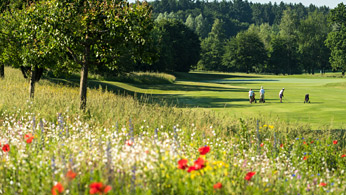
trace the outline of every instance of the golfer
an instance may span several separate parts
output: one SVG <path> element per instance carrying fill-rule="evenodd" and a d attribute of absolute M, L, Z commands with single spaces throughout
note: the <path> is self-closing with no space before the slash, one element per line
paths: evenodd
<path fill-rule="evenodd" d="M 282 103 L 282 97 L 285 95 L 283 94 L 285 89 L 283 88 L 279 93 L 280 103 Z"/>
<path fill-rule="evenodd" d="M 261 88 L 259 92 L 260 92 L 260 98 L 259 102 L 262 103 L 260 102 L 264 103 L 265 102 L 264 98 L 265 90 L 264 91 L 263 86 L 261 86 Z"/>
<path fill-rule="evenodd" d="M 250 89 L 249 94 L 249 102 L 252 103 L 252 102 L 254 98 L 253 99 L 254 93 L 252 90 L 253 89 Z"/>

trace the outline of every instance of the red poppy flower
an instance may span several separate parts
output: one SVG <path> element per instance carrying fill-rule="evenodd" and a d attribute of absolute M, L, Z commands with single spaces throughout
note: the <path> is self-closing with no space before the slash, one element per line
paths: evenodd
<path fill-rule="evenodd" d="M 308 156 L 304 156 L 303 160 L 307 160 L 308 158 Z"/>
<path fill-rule="evenodd" d="M 202 158 L 198 158 L 194 163 L 194 165 L 196 169 L 197 170 L 201 169 L 205 167 L 205 160 Z"/>
<path fill-rule="evenodd" d="M 204 155 L 208 153 L 210 151 L 210 147 L 209 146 L 206 146 L 199 148 L 200 155 Z"/>
<path fill-rule="evenodd" d="M 71 180 L 73 180 L 77 175 L 77 173 L 76 173 L 71 170 L 69 170 L 66 175 L 67 178 Z"/>
<path fill-rule="evenodd" d="M 263 147 L 264 145 L 264 143 L 262 143 L 261 142 L 260 147 Z"/>
<path fill-rule="evenodd" d="M 29 133 L 25 135 L 24 138 L 27 143 L 30 144 L 34 138 L 34 136 L 30 133 Z"/>
<path fill-rule="evenodd" d="M 188 164 L 187 166 L 188 160 L 186 159 L 182 159 L 178 161 L 178 169 L 183 169 L 184 171 L 187 167 L 188 169 Z"/>
<path fill-rule="evenodd" d="M 322 182 L 318 185 L 324 187 L 325 185 L 326 187 L 327 183 Z"/>
<path fill-rule="evenodd" d="M 108 186 L 103 185 L 103 183 L 99 182 L 95 182 L 91 184 L 90 185 L 90 189 L 89 193 L 92 194 L 104 194 L 108 193 L 111 189 L 111 186 L 107 185 Z"/>
<path fill-rule="evenodd" d="M 346 155 L 344 153 L 342 156 L 341 154 L 341 158 L 342 158 L 346 157 Z"/>
<path fill-rule="evenodd" d="M 9 144 L 5 144 L 2 148 L 3 152 L 9 152 L 10 151 L 10 147 Z"/>
<path fill-rule="evenodd" d="M 62 193 L 63 193 L 64 189 L 64 188 L 60 182 L 57 183 L 57 184 L 53 186 L 51 190 L 52 194 L 52 195 L 56 195 Z"/>
<path fill-rule="evenodd" d="M 304 140 L 303 144 L 305 145 L 306 143 Z"/>
<path fill-rule="evenodd" d="M 215 189 L 221 189 L 222 187 L 222 183 L 219 182 L 213 185 L 214 190 Z"/>
<path fill-rule="evenodd" d="M 192 166 L 188 167 L 187 173 L 188 172 L 189 173 L 196 170 L 195 166 Z"/>
<path fill-rule="evenodd" d="M 334 140 L 333 143 L 335 145 L 339 142 L 336 140 Z"/>
<path fill-rule="evenodd" d="M 125 144 L 129 146 L 132 146 L 133 144 L 134 143 L 130 140 L 126 140 Z"/>
<path fill-rule="evenodd" d="M 282 144 L 280 144 L 280 148 L 283 148 L 284 145 Z"/>
<path fill-rule="evenodd" d="M 245 177 L 244 179 L 250 181 L 252 177 L 257 173 L 255 172 L 248 172 Z"/>
<path fill-rule="evenodd" d="M 315 143 L 313 142 L 315 141 L 311 141 L 311 144 Z"/>

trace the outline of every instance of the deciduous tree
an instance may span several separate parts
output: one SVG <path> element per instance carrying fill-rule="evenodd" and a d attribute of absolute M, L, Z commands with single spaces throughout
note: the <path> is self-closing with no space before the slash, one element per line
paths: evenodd
<path fill-rule="evenodd" d="M 153 25 L 150 6 L 145 2 L 129 3 L 126 1 L 102 0 L 50 0 L 50 15 L 47 24 L 51 30 L 50 35 L 53 39 L 52 44 L 61 48 L 71 57 L 74 64 L 81 69 L 80 90 L 80 108 L 85 110 L 87 101 L 87 82 L 89 70 L 102 66 L 107 67 L 112 70 L 121 71 L 125 69 L 119 62 L 120 57 L 126 55 L 131 61 L 147 62 L 151 62 L 151 56 L 146 53 L 144 48 L 147 43 L 149 34 L 152 29 Z"/>
<path fill-rule="evenodd" d="M 329 24 L 332 28 L 332 30 L 328 35 L 326 42 L 327 47 L 331 50 L 331 54 L 330 61 L 332 67 L 336 70 L 341 70 L 343 75 L 345 75 L 344 74 L 346 70 L 346 6 L 342 3 L 340 3 L 336 8 L 332 9 L 328 17 Z"/>

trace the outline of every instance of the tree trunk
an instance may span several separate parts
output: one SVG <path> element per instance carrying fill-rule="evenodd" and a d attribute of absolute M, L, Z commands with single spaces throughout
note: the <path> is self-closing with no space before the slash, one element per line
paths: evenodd
<path fill-rule="evenodd" d="M 87 98 L 87 88 L 88 70 L 89 60 L 90 48 L 91 47 L 87 46 L 85 48 L 85 55 L 83 61 L 82 67 L 81 70 L 80 87 L 80 108 L 81 110 L 85 110 L 86 106 Z"/>
<path fill-rule="evenodd" d="M 30 99 L 34 99 L 35 86 L 36 78 L 35 80 L 36 76 L 36 69 L 32 64 L 31 70 L 30 83 L 29 90 L 30 96 L 29 94 Z"/>
<path fill-rule="evenodd" d="M 345 71 L 343 69 L 342 71 L 342 76 L 346 75 L 345 74 Z"/>
<path fill-rule="evenodd" d="M 0 64 L 0 79 L 3 78 L 4 78 L 4 64 Z"/>

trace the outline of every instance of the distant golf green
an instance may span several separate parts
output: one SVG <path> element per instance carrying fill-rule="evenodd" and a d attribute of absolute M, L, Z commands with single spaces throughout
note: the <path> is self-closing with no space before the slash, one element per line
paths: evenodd
<path fill-rule="evenodd" d="M 107 81 L 108 84 L 124 89 L 129 92 L 132 92 L 148 94 L 155 98 L 164 100 L 175 103 L 178 107 L 201 108 L 209 108 L 219 112 L 223 112 L 235 117 L 265 117 L 274 120 L 278 118 L 284 121 L 305 123 L 315 129 L 327 129 L 325 128 L 337 129 L 346 127 L 346 80 L 343 78 L 335 78 L 336 74 L 327 74 L 323 76 L 317 75 L 302 75 L 284 76 L 245 74 L 196 73 L 182 73 L 177 75 L 177 80 L 174 84 L 156 85 L 137 85 Z M 248 100 L 248 92 L 251 87 L 256 94 L 257 103 L 250 104 Z M 262 85 L 266 91 L 265 95 L 266 103 L 259 103 L 259 90 Z M 283 88 L 285 88 L 283 103 L 279 103 L 279 91 Z M 305 94 L 310 94 L 310 104 L 304 104 L 304 100 Z"/>

